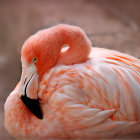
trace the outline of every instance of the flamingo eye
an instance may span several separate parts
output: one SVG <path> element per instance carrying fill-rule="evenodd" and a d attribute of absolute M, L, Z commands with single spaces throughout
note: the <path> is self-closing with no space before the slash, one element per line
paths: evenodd
<path fill-rule="evenodd" d="M 38 60 L 37 59 L 36 57 L 32 59 L 33 64 L 34 63 Z"/>

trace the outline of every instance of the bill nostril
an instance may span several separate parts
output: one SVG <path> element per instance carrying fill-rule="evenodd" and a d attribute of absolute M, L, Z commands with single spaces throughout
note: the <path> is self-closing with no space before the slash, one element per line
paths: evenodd
<path fill-rule="evenodd" d="M 27 77 L 26 77 L 24 81 L 24 85 L 26 83 Z"/>

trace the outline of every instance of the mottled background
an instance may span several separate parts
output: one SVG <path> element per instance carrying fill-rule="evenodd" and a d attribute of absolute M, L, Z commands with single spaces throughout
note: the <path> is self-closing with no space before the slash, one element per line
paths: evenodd
<path fill-rule="evenodd" d="M 3 107 L 5 101 L 7 97 L 14 87 L 20 78 L 21 69 L 20 56 L 20 52 L 22 45 L 27 38 L 32 34 L 41 29 L 50 27 L 59 23 L 66 23 L 79 26 L 84 29 L 87 34 L 91 40 L 94 46 L 103 47 L 120 51 L 134 56 L 140 58 L 140 0 L 49 0 L 10 0 L 0 0 L 0 140 L 6 139 L 8 140 L 13 139 L 7 133 L 4 128 L 3 123 L 4 122 L 3 115 L 4 112 Z"/>

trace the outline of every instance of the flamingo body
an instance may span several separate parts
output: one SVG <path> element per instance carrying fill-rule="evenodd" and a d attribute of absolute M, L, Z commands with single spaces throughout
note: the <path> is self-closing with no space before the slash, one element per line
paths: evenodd
<path fill-rule="evenodd" d="M 44 73 L 38 70 L 37 71 L 40 75 L 37 94 L 40 101 L 40 106 L 43 113 L 43 119 L 38 119 L 23 103 L 20 98 L 20 85 L 19 83 L 9 96 L 5 104 L 5 126 L 8 132 L 13 136 L 17 138 L 34 139 L 45 139 L 49 138 L 60 139 L 66 139 L 109 138 L 115 138 L 127 135 L 132 135 L 134 136 L 140 132 L 140 60 L 131 56 L 116 51 L 100 48 L 93 48 L 91 49 L 87 49 L 88 56 L 85 55 L 84 59 L 77 58 L 77 62 L 69 60 L 71 58 L 64 60 L 62 59 L 65 54 L 61 54 L 62 58 Z M 70 64 L 66 62 L 64 61 L 69 61 Z M 40 68 L 41 65 L 37 64 Z"/>

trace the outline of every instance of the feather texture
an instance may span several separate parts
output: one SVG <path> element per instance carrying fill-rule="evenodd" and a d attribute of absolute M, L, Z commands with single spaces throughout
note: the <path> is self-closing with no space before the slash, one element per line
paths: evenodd
<path fill-rule="evenodd" d="M 128 138 L 132 134 L 140 133 L 140 60 L 131 56 L 116 51 L 100 48 L 92 48 L 89 57 L 87 61 L 76 64 L 66 65 L 58 63 L 53 67 L 46 72 L 39 83 L 38 96 L 40 100 L 40 105 L 42 109 L 44 119 L 40 120 L 34 116 L 22 102 L 19 97 L 19 84 L 9 96 L 5 104 L 5 126 L 9 133 L 15 137 L 20 138 L 30 139 L 34 138 L 39 139 L 52 139 L 72 139 L 111 138 L 119 138 L 128 134 Z"/>

